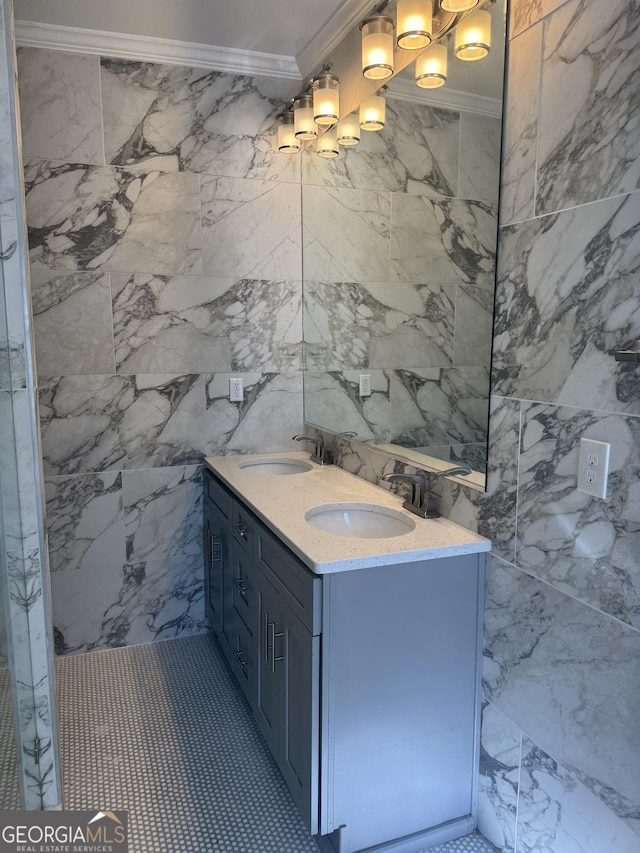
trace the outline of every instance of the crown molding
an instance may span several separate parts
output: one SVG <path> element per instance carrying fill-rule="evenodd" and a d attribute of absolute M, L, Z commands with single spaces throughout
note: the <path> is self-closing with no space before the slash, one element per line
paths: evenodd
<path fill-rule="evenodd" d="M 294 57 L 175 40 L 45 24 L 26 21 L 16 21 L 15 25 L 17 45 L 100 55 L 108 57 L 176 65 L 190 66 L 230 73 L 254 76 L 266 76 L 300 81 L 301 77 L 297 62 Z"/>
<path fill-rule="evenodd" d="M 316 34 L 296 56 L 297 63 L 303 78 L 309 77 L 320 67 L 322 63 L 336 48 L 342 41 L 346 34 L 359 24 L 363 17 L 372 10 L 375 0 L 345 0 L 341 7 L 329 18 Z"/>
<path fill-rule="evenodd" d="M 413 80 L 397 77 L 388 82 L 389 90 L 387 97 L 456 111 L 473 113 L 498 118 L 502 118 L 502 104 L 501 100 L 447 88 L 446 86 L 433 90 L 423 89 L 417 86 Z"/>

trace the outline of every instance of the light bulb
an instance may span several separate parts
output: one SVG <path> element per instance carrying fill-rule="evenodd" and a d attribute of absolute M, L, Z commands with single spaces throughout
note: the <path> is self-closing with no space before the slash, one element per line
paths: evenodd
<path fill-rule="evenodd" d="M 305 94 L 293 100 L 293 106 L 295 137 L 299 140 L 305 141 L 312 140 L 317 138 L 317 127 L 314 120 L 313 99 L 311 95 Z"/>
<path fill-rule="evenodd" d="M 427 50 L 417 58 L 415 66 L 415 77 L 417 85 L 422 88 L 433 89 L 440 87 L 446 82 L 447 72 L 447 48 L 445 44 L 434 44 Z"/>
<path fill-rule="evenodd" d="M 410 50 L 423 48 L 431 44 L 432 22 L 432 0 L 398 0 L 396 24 L 397 32 L 397 47 Z"/>
<path fill-rule="evenodd" d="M 463 20 L 455 29 L 454 51 L 457 58 L 466 61 L 476 61 L 485 57 L 489 54 L 491 39 L 491 14 L 483 9 L 473 13 Z"/>
<path fill-rule="evenodd" d="M 331 126 L 337 123 L 339 116 L 339 78 L 328 73 L 323 73 L 312 80 L 313 92 L 313 105 L 314 121 L 319 125 L 323 127 Z"/>
<path fill-rule="evenodd" d="M 353 113 L 340 120 L 337 126 L 337 140 L 340 145 L 345 146 L 356 146 L 360 141 L 360 129 L 358 116 Z"/>
<path fill-rule="evenodd" d="M 325 159 L 335 159 L 339 153 L 339 149 L 336 134 L 336 128 L 332 127 L 318 137 L 316 144 L 316 150 L 318 155 Z"/>
<path fill-rule="evenodd" d="M 385 121 L 386 104 L 384 96 L 387 90 L 386 85 L 376 93 L 370 96 L 363 101 L 360 107 L 359 115 L 360 129 L 370 131 L 376 131 L 380 130 L 384 127 Z"/>
<path fill-rule="evenodd" d="M 385 79 L 393 74 L 393 19 L 389 17 L 378 15 L 365 20 L 361 23 L 362 39 L 362 67 L 363 75 L 369 79 Z"/>
<path fill-rule="evenodd" d="M 297 153 L 300 149 L 300 143 L 296 138 L 294 132 L 294 117 L 292 111 L 291 110 L 279 117 L 278 134 L 278 150 L 282 153 Z"/>

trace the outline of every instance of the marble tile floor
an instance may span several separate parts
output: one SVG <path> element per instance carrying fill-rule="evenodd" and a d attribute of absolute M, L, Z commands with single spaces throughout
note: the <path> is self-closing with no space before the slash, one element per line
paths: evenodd
<path fill-rule="evenodd" d="M 318 853 L 318 846 L 306 829 L 218 648 L 210 636 L 201 636 L 64 657 L 57 660 L 61 747 L 65 809 L 105 808 L 129 810 L 130 853 Z M 440 853 L 487 853 L 496 849 L 477 834 L 432 849 Z"/>
<path fill-rule="evenodd" d="M 9 810 L 21 808 L 20 800 L 13 720 L 13 714 L 8 669 L 2 668 L 0 672 L 0 810 Z"/>

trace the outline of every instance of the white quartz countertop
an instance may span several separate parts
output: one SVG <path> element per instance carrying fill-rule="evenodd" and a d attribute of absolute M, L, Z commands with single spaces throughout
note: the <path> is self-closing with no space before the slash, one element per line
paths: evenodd
<path fill-rule="evenodd" d="M 309 461 L 308 452 L 287 452 L 273 454 L 239 455 L 205 458 L 206 465 L 314 572 L 320 574 L 489 551 L 491 547 L 491 541 L 445 519 L 423 519 L 403 509 L 400 497 L 385 489 L 374 485 L 335 466 L 312 465 L 312 470 L 292 475 L 277 475 L 258 473 L 250 467 L 239 467 L 251 460 L 282 458 Z M 353 502 L 371 504 L 400 512 L 416 524 L 414 529 L 399 536 L 373 539 L 343 536 L 317 529 L 304 520 L 307 511 L 320 505 Z"/>

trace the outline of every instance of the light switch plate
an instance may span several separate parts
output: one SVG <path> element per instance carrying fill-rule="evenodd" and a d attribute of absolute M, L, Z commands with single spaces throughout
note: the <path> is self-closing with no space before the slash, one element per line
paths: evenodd
<path fill-rule="evenodd" d="M 593 439 L 581 438 L 580 442 L 577 490 L 604 499 L 607 493 L 607 481 L 609 465 L 610 444 Z"/>

